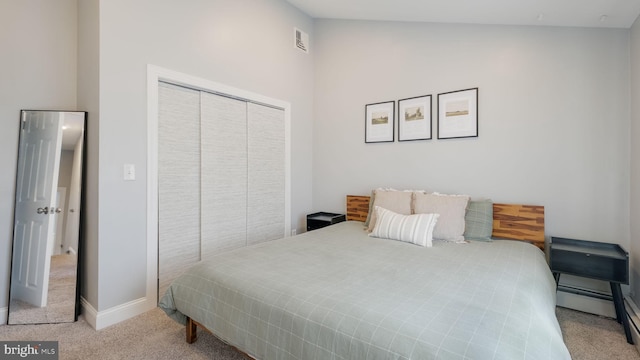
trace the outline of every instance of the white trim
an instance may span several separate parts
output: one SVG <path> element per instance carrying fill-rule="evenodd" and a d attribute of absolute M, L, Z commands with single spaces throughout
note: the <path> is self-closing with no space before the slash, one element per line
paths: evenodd
<path fill-rule="evenodd" d="M 83 309 L 83 315 L 88 324 L 92 326 L 96 330 L 100 330 L 123 321 L 131 318 L 148 311 L 152 309 L 147 308 L 148 299 L 142 298 L 119 305 L 103 311 L 98 312 L 82 297 L 81 301 Z"/>
<path fill-rule="evenodd" d="M 162 81 L 194 89 L 228 96 L 281 109 L 284 111 L 285 131 L 285 223 L 283 237 L 290 237 L 291 218 L 291 104 L 287 102 L 189 75 L 153 65 L 147 64 L 147 141 L 148 145 L 147 152 L 147 286 L 145 299 L 152 302 L 154 308 L 158 301 L 157 287 L 158 271 L 158 197 L 158 178 L 158 82 Z"/>
<path fill-rule="evenodd" d="M 95 329 L 96 329 L 96 326 L 97 312 L 89 302 L 83 297 L 81 297 L 82 313 L 83 316 L 85 320 L 89 325 Z"/>
<path fill-rule="evenodd" d="M 1 308 L 0 309 L 0 324 L 3 325 L 7 324 L 8 318 L 8 307 L 3 307 Z"/>
<path fill-rule="evenodd" d="M 146 298 L 151 299 L 156 305 L 158 302 L 158 205 L 158 178 L 157 180 L 158 169 L 158 82 L 160 78 L 160 70 L 150 64 L 147 68 L 147 135 L 147 189 L 147 269 Z"/>
<path fill-rule="evenodd" d="M 612 301 L 608 300 L 590 297 L 566 292 L 558 291 L 557 294 L 557 305 L 563 307 L 581 311 L 584 312 L 612 318 L 616 318 L 615 308 Z"/>

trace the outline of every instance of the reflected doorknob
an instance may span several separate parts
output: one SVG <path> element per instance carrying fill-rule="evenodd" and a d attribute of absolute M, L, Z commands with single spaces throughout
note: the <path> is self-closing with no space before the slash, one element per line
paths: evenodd
<path fill-rule="evenodd" d="M 49 208 L 47 207 L 43 207 L 45 208 L 37 208 L 37 213 L 40 214 L 48 214 L 49 212 Z"/>

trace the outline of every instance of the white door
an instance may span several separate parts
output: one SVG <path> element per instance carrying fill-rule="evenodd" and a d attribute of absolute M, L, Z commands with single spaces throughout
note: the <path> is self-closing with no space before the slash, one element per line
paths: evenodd
<path fill-rule="evenodd" d="M 18 299 L 39 307 L 46 306 L 52 245 L 56 223 L 55 203 L 62 138 L 62 114 L 55 112 L 37 112 L 23 111 L 22 118 L 16 187 L 16 196 L 14 242 L 11 287 L 11 299 Z"/>

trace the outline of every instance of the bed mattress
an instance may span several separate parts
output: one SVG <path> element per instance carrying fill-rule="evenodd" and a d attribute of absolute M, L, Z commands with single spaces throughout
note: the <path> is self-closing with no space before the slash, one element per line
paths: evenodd
<path fill-rule="evenodd" d="M 175 280 L 160 301 L 160 307 L 177 322 L 185 323 L 187 315 L 200 323 L 224 341 L 259 359 L 570 359 L 555 314 L 555 283 L 542 252 L 533 245 L 518 241 L 499 240 L 490 242 L 473 241 L 463 244 L 435 241 L 431 248 L 391 240 L 368 237 L 361 222 L 348 221 L 296 236 L 230 251 L 195 265 Z"/>

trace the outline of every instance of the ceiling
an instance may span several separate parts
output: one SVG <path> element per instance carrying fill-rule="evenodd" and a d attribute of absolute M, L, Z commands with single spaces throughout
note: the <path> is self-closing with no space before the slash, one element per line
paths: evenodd
<path fill-rule="evenodd" d="M 630 28 L 640 13 L 640 0 L 286 0 L 313 18 L 396 21 L 485 24 L 587 27 L 604 28 Z"/>

